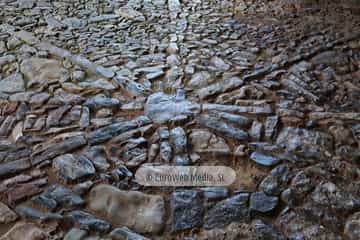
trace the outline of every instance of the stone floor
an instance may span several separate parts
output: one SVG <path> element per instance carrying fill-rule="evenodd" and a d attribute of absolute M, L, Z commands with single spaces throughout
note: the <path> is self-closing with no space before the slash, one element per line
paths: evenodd
<path fill-rule="evenodd" d="M 287 239 L 295 240 L 334 239 L 360 239 L 360 17 L 356 1 L 322 1 L 280 0 L 128 0 L 0 0 L 0 240 L 16 240 L 63 239 L 67 240 L 170 239 L 188 240 Z M 237 180 L 229 187 L 145 187 L 138 184 L 134 176 L 137 169 L 144 164 L 197 165 L 229 166 L 237 172 Z"/>

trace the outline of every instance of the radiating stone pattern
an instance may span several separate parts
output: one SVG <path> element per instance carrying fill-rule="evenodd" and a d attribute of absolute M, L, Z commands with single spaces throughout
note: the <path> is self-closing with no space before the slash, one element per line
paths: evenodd
<path fill-rule="evenodd" d="M 359 239 L 360 233 L 360 103 L 360 64 L 359 9 L 355 1 L 336 1 L 186 0 L 1 0 L 0 5 L 0 222 L 1 240 L 18 239 L 114 240 L 175 239 L 229 240 L 246 239 Z M 236 171 L 238 178 L 233 185 L 225 187 L 161 188 L 139 186 L 134 177 L 136 171 L 142 164 L 193 165 L 223 165 L 231 167 Z"/>

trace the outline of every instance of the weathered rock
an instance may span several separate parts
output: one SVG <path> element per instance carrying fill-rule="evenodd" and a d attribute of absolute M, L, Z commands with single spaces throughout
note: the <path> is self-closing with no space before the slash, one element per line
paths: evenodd
<path fill-rule="evenodd" d="M 2 136 L 7 137 L 11 132 L 16 122 L 16 117 L 10 115 L 5 118 L 5 120 L 1 123 L 0 128 L 0 136 Z"/>
<path fill-rule="evenodd" d="M 132 167 L 134 167 L 138 166 L 147 160 L 147 141 L 145 138 L 139 137 L 141 138 L 133 139 L 129 139 L 123 148 L 123 153 L 122 155 L 127 166 Z"/>
<path fill-rule="evenodd" d="M 236 77 L 233 77 L 228 79 L 214 83 L 210 85 L 197 90 L 198 96 L 199 94 L 200 99 L 205 99 L 211 96 L 221 93 L 229 91 L 238 87 L 241 87 L 244 83 L 245 82 L 241 79 Z"/>
<path fill-rule="evenodd" d="M 205 188 L 201 188 L 201 189 L 203 193 L 204 199 L 208 200 L 209 201 L 213 201 L 223 199 L 228 197 L 230 192 L 228 188 L 226 187 L 207 187 Z"/>
<path fill-rule="evenodd" d="M 351 240 L 356 240 L 360 235 L 360 212 L 357 212 L 348 217 L 348 218 L 346 221 L 344 231 L 345 235 Z"/>
<path fill-rule="evenodd" d="M 103 79 L 97 79 L 99 80 L 91 81 L 84 81 L 80 83 L 79 84 L 80 87 L 89 88 L 99 89 L 108 90 L 113 90 L 117 88 L 114 85 L 107 81 Z"/>
<path fill-rule="evenodd" d="M 272 140 L 272 139 L 277 132 L 277 128 L 279 123 L 279 117 L 277 116 L 271 116 L 266 119 L 265 128 L 265 139 L 268 141 Z"/>
<path fill-rule="evenodd" d="M 107 222 L 103 220 L 99 219 L 92 215 L 86 212 L 77 210 L 67 213 L 66 216 L 72 223 L 79 226 L 79 228 L 88 231 L 93 231 L 101 233 L 105 233 L 109 231 L 111 229 L 111 225 Z"/>
<path fill-rule="evenodd" d="M 265 177 L 262 181 L 259 186 L 259 190 L 261 190 L 267 194 L 270 195 L 275 195 L 275 196 L 279 195 L 284 188 L 286 184 L 288 184 L 291 179 L 293 176 L 289 166 L 286 164 L 281 164 L 273 169 L 268 176 Z"/>
<path fill-rule="evenodd" d="M 161 92 L 150 95 L 148 98 L 145 107 L 145 114 L 155 122 L 160 123 L 166 122 L 176 117 L 183 116 L 181 115 L 188 116 L 192 116 L 197 115 L 200 111 L 200 104 L 194 104 L 186 99 L 180 98 L 180 99 L 175 96 L 167 95 Z"/>
<path fill-rule="evenodd" d="M 120 102 L 118 99 L 114 98 L 110 98 L 103 96 L 96 96 L 92 98 L 91 98 L 86 101 L 84 105 L 92 109 L 109 108 L 120 108 Z"/>
<path fill-rule="evenodd" d="M 251 124 L 252 120 L 244 116 L 235 114 L 232 114 L 224 112 L 215 112 L 215 115 L 238 126 L 242 128 L 246 128 Z"/>
<path fill-rule="evenodd" d="M 18 239 L 37 240 L 45 240 L 49 239 L 49 235 L 46 233 L 36 225 L 32 223 L 28 223 L 24 222 L 25 223 L 19 223 L 17 224 L 1 237 L 0 236 L 0 240 L 11 240 Z"/>
<path fill-rule="evenodd" d="M 12 93 L 23 92 L 25 89 L 25 84 L 22 75 L 18 73 L 15 73 L 1 80 L 0 81 L 0 92 L 8 93 Z"/>
<path fill-rule="evenodd" d="M 142 116 L 140 116 L 130 121 L 126 121 L 112 124 L 108 126 L 101 128 L 89 133 L 88 137 L 89 141 L 90 144 L 93 145 L 101 143 L 111 139 L 111 138 L 125 132 L 151 123 L 151 121 L 148 117 Z"/>
<path fill-rule="evenodd" d="M 69 181 L 73 181 L 94 175 L 96 171 L 91 161 L 86 157 L 82 155 L 77 156 L 75 155 L 70 154 L 67 154 L 56 157 L 53 161 L 53 167 L 59 177 Z"/>
<path fill-rule="evenodd" d="M 311 195 L 311 199 L 316 203 L 323 206 L 328 206 L 333 209 L 337 211 L 350 212 L 360 207 L 360 200 L 351 194 L 341 189 L 331 182 L 321 182 L 315 189 Z"/>
<path fill-rule="evenodd" d="M 205 216 L 204 220 L 205 224 L 204 225 L 205 229 L 210 229 L 218 227 L 223 227 L 233 222 L 245 222 L 249 220 L 249 210 L 247 206 L 248 200 L 250 195 L 246 193 L 242 193 L 237 195 L 219 202 L 209 210 Z"/>
<path fill-rule="evenodd" d="M 83 205 L 85 202 L 81 197 L 73 192 L 69 189 L 63 186 L 58 184 L 54 184 L 47 189 L 41 194 L 32 198 L 32 202 L 33 201 L 38 204 L 51 210 L 55 210 L 56 208 L 60 206 L 65 207 L 77 207 Z"/>
<path fill-rule="evenodd" d="M 42 220 L 62 220 L 63 218 L 64 217 L 60 214 L 52 213 L 47 213 L 32 207 L 25 204 L 19 204 L 15 209 L 16 213 L 23 218 L 27 219 Z"/>
<path fill-rule="evenodd" d="M 309 131 L 309 130 L 290 127 L 285 127 L 279 134 L 276 143 L 282 147 L 287 151 L 298 155 L 305 158 L 310 158 L 321 159 L 325 158 L 325 151 L 332 151 L 333 139 L 331 135 L 321 132 L 315 131 Z"/>
<path fill-rule="evenodd" d="M 114 12 L 122 17 L 129 19 L 140 21 L 145 21 L 145 18 L 141 12 L 137 11 L 132 8 L 125 6 L 123 6 Z"/>
<path fill-rule="evenodd" d="M 157 195 L 149 195 L 134 191 L 123 191 L 108 185 L 98 185 L 90 191 L 89 208 L 95 213 L 105 217 L 115 226 L 125 226 L 135 230 L 136 232 L 143 233 L 157 233 L 161 231 L 164 226 L 165 221 L 164 216 L 165 212 L 164 205 L 164 201 L 162 197 Z"/>
<path fill-rule="evenodd" d="M 17 214 L 12 211 L 8 206 L 1 202 L 0 203 L 0 224 L 7 224 L 13 222 L 18 218 Z"/>
<path fill-rule="evenodd" d="M 169 142 L 167 141 L 162 141 L 160 145 L 160 158 L 163 162 L 168 163 L 171 161 L 173 155 L 173 151 L 171 146 Z"/>
<path fill-rule="evenodd" d="M 202 223 L 202 218 L 203 210 L 201 200 L 200 192 L 190 190 L 186 191 L 177 191 L 172 194 L 171 202 L 172 216 L 172 231 L 176 232 L 191 229 L 200 226 Z"/>
<path fill-rule="evenodd" d="M 64 240 L 81 240 L 83 238 L 87 235 L 87 231 L 76 228 L 72 228 L 69 232 L 68 231 L 64 237 Z"/>
<path fill-rule="evenodd" d="M 47 59 L 41 58 L 29 58 L 31 59 L 24 60 L 21 64 L 20 69 L 23 74 L 28 81 L 28 86 L 32 86 L 36 84 L 45 85 L 45 86 L 50 83 L 54 81 L 64 82 L 68 80 L 70 76 L 68 71 L 62 67 L 58 61 L 54 60 Z"/>
<path fill-rule="evenodd" d="M 314 222 L 310 219 L 302 212 L 296 212 L 292 210 L 288 210 L 283 212 L 282 212 L 278 218 L 276 223 L 288 237 L 290 239 L 324 239 L 339 240 L 344 239 L 340 235 L 333 232 L 325 226 Z"/>
<path fill-rule="evenodd" d="M 218 57 L 214 57 L 211 59 L 211 63 L 215 66 L 217 70 L 224 71 L 226 71 L 230 69 L 230 65 L 228 64 L 222 59 Z"/>
<path fill-rule="evenodd" d="M 203 125 L 201 126 L 207 127 L 216 131 L 219 133 L 231 138 L 235 139 L 240 141 L 249 139 L 248 138 L 248 133 L 243 130 L 237 128 L 230 124 L 228 124 L 222 121 L 215 117 L 213 117 L 209 115 L 201 115 L 198 119 L 198 124 Z"/>
<path fill-rule="evenodd" d="M 149 240 L 149 239 L 134 232 L 129 229 L 130 228 L 124 227 L 120 227 L 122 228 L 117 228 L 112 231 L 109 235 L 113 240 Z"/>
<path fill-rule="evenodd" d="M 187 137 L 185 132 L 183 128 L 179 127 L 175 128 L 170 131 L 170 140 L 172 143 L 174 147 L 174 153 L 177 154 L 181 154 L 185 152 L 187 148 Z"/>
<path fill-rule="evenodd" d="M 66 153 L 77 148 L 86 144 L 87 142 L 84 136 L 80 134 L 74 134 L 76 135 L 71 135 L 68 137 L 63 138 L 61 135 L 56 138 L 52 139 L 48 142 L 44 144 L 42 144 L 34 151 L 32 157 L 31 162 L 34 166 L 46 160 L 52 159 L 58 156 Z"/>
<path fill-rule="evenodd" d="M 27 159 L 22 159 L 18 160 L 9 162 L 1 163 L 0 166 L 0 177 L 21 172 L 31 167 L 31 164 L 29 160 Z"/>
<path fill-rule="evenodd" d="M 192 130 L 189 136 L 190 142 L 190 144 L 193 150 L 197 152 L 217 152 L 230 153 L 231 150 L 227 144 L 224 139 L 204 129 L 195 129 L 193 130 Z"/>
<path fill-rule="evenodd" d="M 250 159 L 254 161 L 260 165 L 269 167 L 275 165 L 280 162 L 280 159 L 276 157 L 268 156 L 258 152 L 253 152 L 250 157 Z"/>
<path fill-rule="evenodd" d="M 249 133 L 251 137 L 254 141 L 258 141 L 261 140 L 262 134 L 263 125 L 262 123 L 257 121 L 253 121 L 251 128 Z"/>
<path fill-rule="evenodd" d="M 90 148 L 84 152 L 84 155 L 93 163 L 95 168 L 98 170 L 104 171 L 108 169 L 110 166 L 111 165 L 107 162 L 106 151 L 105 147 L 101 146 L 95 146 Z"/>
<path fill-rule="evenodd" d="M 212 76 L 209 72 L 201 71 L 203 72 L 198 72 L 194 74 L 192 78 L 188 83 L 188 87 L 195 88 L 199 88 L 204 87 L 210 83 L 213 79 L 212 80 Z"/>
<path fill-rule="evenodd" d="M 272 212 L 270 211 L 274 210 L 278 203 L 278 197 L 274 197 L 266 195 L 264 192 L 257 192 L 252 194 L 251 193 L 250 202 L 250 209 L 256 211 L 264 213 Z"/>
<path fill-rule="evenodd" d="M 252 236 L 256 239 L 279 240 L 284 240 L 286 239 L 282 233 L 273 226 L 268 224 L 267 224 L 261 220 L 255 220 L 253 221 L 252 221 L 251 225 L 254 232 L 254 236 Z"/>

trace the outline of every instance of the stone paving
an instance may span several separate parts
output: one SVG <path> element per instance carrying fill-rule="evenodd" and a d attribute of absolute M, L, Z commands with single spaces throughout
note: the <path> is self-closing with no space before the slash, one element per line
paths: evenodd
<path fill-rule="evenodd" d="M 19 240 L 62 239 L 69 240 L 168 239 L 191 240 L 284 239 L 333 239 L 358 240 L 360 235 L 360 8 L 356 1 L 335 1 L 279 0 L 222 0 L 78 0 L 0 0 L 0 240 Z M 138 184 L 134 176 L 139 166 L 162 164 L 184 166 L 216 165 L 232 167 L 237 174 L 237 180 L 229 187 L 145 187 Z"/>

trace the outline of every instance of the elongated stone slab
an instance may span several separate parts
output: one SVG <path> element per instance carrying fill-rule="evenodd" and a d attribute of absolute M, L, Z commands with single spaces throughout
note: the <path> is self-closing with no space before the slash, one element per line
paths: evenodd
<path fill-rule="evenodd" d="M 236 113 L 240 113 L 259 114 L 270 114 L 273 112 L 270 105 L 267 105 L 263 107 L 261 106 L 243 106 L 231 105 L 211 104 L 203 104 L 202 107 L 203 110 L 208 111 L 212 110 L 228 112 Z"/>

